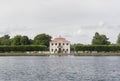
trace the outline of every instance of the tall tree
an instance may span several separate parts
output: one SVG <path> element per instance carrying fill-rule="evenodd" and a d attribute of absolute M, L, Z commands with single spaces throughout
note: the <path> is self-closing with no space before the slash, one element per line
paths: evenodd
<path fill-rule="evenodd" d="M 29 45 L 30 43 L 30 41 L 28 37 L 26 36 L 21 36 L 21 37 L 20 41 L 21 45 Z"/>
<path fill-rule="evenodd" d="M 9 35 L 5 35 L 2 37 L 0 37 L 0 44 L 3 45 L 11 45 L 10 35 L 9 37 Z"/>
<path fill-rule="evenodd" d="M 29 39 L 29 44 L 32 45 L 33 45 L 34 42 L 33 39 Z"/>
<path fill-rule="evenodd" d="M 49 46 L 49 43 L 52 37 L 49 35 L 42 33 L 44 34 L 38 34 L 38 35 L 34 37 L 34 44 L 37 45 L 44 45 Z"/>
<path fill-rule="evenodd" d="M 108 40 L 110 39 L 105 36 L 107 35 L 101 35 L 97 32 L 96 32 L 94 37 L 93 35 L 92 44 L 95 45 L 109 45 L 110 43 Z"/>
<path fill-rule="evenodd" d="M 119 44 L 120 46 L 120 35 L 119 33 L 117 40 L 117 44 Z"/>
<path fill-rule="evenodd" d="M 12 39 L 12 45 L 21 45 L 21 37 L 23 36 L 19 35 L 17 35 L 13 38 Z"/>

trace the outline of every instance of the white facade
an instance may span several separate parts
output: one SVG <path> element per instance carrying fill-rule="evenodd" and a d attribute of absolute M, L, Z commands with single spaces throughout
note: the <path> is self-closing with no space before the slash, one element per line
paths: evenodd
<path fill-rule="evenodd" d="M 70 53 L 70 41 L 68 41 L 64 38 L 60 37 L 58 38 L 56 38 L 50 42 L 50 50 L 49 48 L 50 52 L 51 53 Z"/>

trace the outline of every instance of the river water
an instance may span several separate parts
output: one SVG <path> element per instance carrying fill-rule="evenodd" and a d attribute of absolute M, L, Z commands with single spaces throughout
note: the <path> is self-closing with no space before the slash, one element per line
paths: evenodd
<path fill-rule="evenodd" d="M 5 57 L 0 57 L 0 81 L 120 81 L 120 57 L 114 56 L 104 56 L 100 57 L 88 56 L 64 56 L 60 57 L 50 56 L 36 56 L 38 57 L 30 56 L 7 56 Z"/>

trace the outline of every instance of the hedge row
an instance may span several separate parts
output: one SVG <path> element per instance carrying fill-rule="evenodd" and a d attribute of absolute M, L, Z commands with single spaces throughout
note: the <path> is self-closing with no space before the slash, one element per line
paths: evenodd
<path fill-rule="evenodd" d="M 78 45 L 80 46 L 75 46 L 75 51 L 88 51 L 93 52 L 91 51 L 104 52 L 119 52 L 120 50 L 120 46 L 116 46 L 115 44 L 115 46 L 109 45 L 98 45 L 100 46 L 94 45 Z"/>
<path fill-rule="evenodd" d="M 17 51 L 21 52 L 28 51 L 45 51 L 49 49 L 45 46 L 31 46 L 27 45 L 29 46 L 0 46 L 0 52 L 8 52 L 13 51 L 17 52 Z"/>

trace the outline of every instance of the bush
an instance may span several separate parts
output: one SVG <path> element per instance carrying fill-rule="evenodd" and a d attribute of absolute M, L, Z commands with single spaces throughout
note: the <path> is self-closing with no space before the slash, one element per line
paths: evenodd
<path fill-rule="evenodd" d="M 30 51 L 47 51 L 49 49 L 47 47 L 42 45 L 43 46 L 39 45 L 41 46 L 28 45 L 22 45 L 24 46 L 19 45 L 21 46 L 0 46 L 0 52 L 9 52 L 13 51 L 17 52 L 17 51 L 21 52 Z"/>
<path fill-rule="evenodd" d="M 78 45 L 80 46 L 75 46 L 75 51 L 86 51 L 93 52 L 91 51 L 104 52 L 119 52 L 120 50 L 120 46 L 114 45 Z"/>

